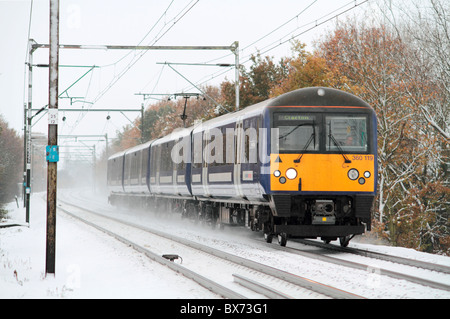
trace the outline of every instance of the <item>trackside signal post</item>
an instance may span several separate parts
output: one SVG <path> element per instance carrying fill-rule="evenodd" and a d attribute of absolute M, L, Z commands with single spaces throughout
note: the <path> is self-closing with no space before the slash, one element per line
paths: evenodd
<path fill-rule="evenodd" d="M 55 274 L 56 240 L 56 217 L 57 183 L 57 163 L 59 159 L 58 150 L 58 100 L 59 42 L 59 0 L 50 0 L 50 39 L 49 62 L 49 94 L 48 127 L 48 145 L 46 149 L 47 153 L 48 170 L 47 177 L 47 229 L 46 252 L 46 274 Z"/>

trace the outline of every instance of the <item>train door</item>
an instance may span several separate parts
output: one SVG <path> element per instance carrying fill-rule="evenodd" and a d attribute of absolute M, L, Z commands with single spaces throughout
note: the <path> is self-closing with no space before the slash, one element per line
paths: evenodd
<path fill-rule="evenodd" d="M 252 117 L 243 120 L 241 144 L 241 161 L 240 165 L 241 173 L 241 187 L 243 194 L 247 199 L 254 198 L 259 198 L 260 192 L 258 185 L 259 177 L 258 148 L 259 128 L 260 124 L 259 122 L 260 118 L 258 117 Z"/>
<path fill-rule="evenodd" d="M 203 196 L 202 170 L 203 166 L 203 131 L 201 130 L 191 132 L 191 143 L 192 147 L 191 160 L 191 175 L 190 179 L 191 183 L 191 191 L 194 196 Z"/>
<path fill-rule="evenodd" d="M 235 190 L 238 197 L 243 197 L 243 194 L 241 186 L 241 165 L 243 153 L 243 148 L 244 142 L 243 144 L 244 137 L 243 124 L 242 117 L 239 117 L 236 122 L 235 132 L 236 136 L 235 141 L 235 156 L 233 176 Z"/>
<path fill-rule="evenodd" d="M 206 141 L 210 140 L 210 134 L 208 129 L 204 130 L 203 140 L 204 145 L 203 150 L 203 157 L 202 172 L 202 176 L 203 194 L 208 197 L 212 196 L 211 195 L 208 185 L 208 165 L 207 154 L 210 154 L 210 147 L 209 143 L 204 143 Z"/>

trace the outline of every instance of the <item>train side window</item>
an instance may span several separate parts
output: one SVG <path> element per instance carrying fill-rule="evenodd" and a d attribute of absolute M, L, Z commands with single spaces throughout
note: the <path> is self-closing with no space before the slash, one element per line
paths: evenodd
<path fill-rule="evenodd" d="M 200 133 L 193 134 L 193 152 L 192 157 L 193 155 L 192 162 L 192 167 L 195 168 L 200 168 L 202 167 L 203 149 L 203 132 L 198 132 Z"/>
<path fill-rule="evenodd" d="M 124 172 L 124 185 L 129 185 L 130 171 L 130 158 L 128 153 L 125 157 Z"/>
<path fill-rule="evenodd" d="M 172 142 L 168 142 L 161 145 L 162 146 L 161 155 L 161 171 L 170 171 L 174 170 L 173 163 L 171 156 L 171 151 L 174 144 L 173 140 Z"/>
<path fill-rule="evenodd" d="M 189 151 L 187 149 L 183 147 L 182 149 L 182 153 L 178 154 L 182 159 L 177 165 L 176 163 L 177 169 L 178 170 L 185 170 L 186 168 L 186 161 L 185 159 L 186 157 L 184 153 Z M 181 136 L 177 142 L 177 143 L 181 144 L 183 143 L 183 139 Z"/>
<path fill-rule="evenodd" d="M 225 144 L 224 149 L 227 151 L 224 151 L 224 163 L 227 164 L 234 164 L 235 154 L 236 153 L 235 144 L 236 137 L 234 128 L 232 127 L 227 127 L 229 128 L 224 128 L 224 142 Z"/>
<path fill-rule="evenodd" d="M 130 157 L 131 162 L 130 177 L 132 181 L 132 184 L 135 184 L 137 178 L 139 173 L 139 165 L 138 165 L 140 160 L 138 154 L 138 152 L 134 152 Z"/>
<path fill-rule="evenodd" d="M 156 146 L 152 147 L 151 154 L 151 175 L 152 177 L 156 177 L 157 170 L 158 172 L 159 170 L 161 161 L 158 159 L 161 159 L 161 145 L 154 145 Z"/>
<path fill-rule="evenodd" d="M 239 142 L 242 138 L 242 122 L 237 124 L 236 129 L 234 141 L 234 163 L 237 164 L 242 162 L 240 157 L 242 157 L 241 153 L 242 145 L 240 150 L 238 146 L 239 146 Z"/>
<path fill-rule="evenodd" d="M 146 182 L 147 169 L 148 161 L 149 150 L 147 149 L 143 149 L 142 151 L 141 170 L 141 184 L 145 184 Z"/>
<path fill-rule="evenodd" d="M 227 163 L 227 140 L 226 142 L 227 136 L 226 131 L 226 127 L 222 127 L 221 129 L 222 137 L 222 165 L 226 165 Z"/>
<path fill-rule="evenodd" d="M 244 121 L 244 154 L 243 163 L 257 163 L 258 151 L 257 145 L 258 143 L 258 127 L 256 118 L 251 118 Z"/>
<path fill-rule="evenodd" d="M 209 137 L 209 135 L 206 130 L 203 133 L 202 143 L 202 147 L 201 151 L 202 155 L 202 161 L 203 167 L 207 167 L 208 163 L 207 164 L 207 160 L 205 160 L 204 155 L 207 155 L 209 151 L 209 147 L 207 143 L 205 143 L 205 139 L 206 141 Z"/>
<path fill-rule="evenodd" d="M 155 162 L 156 158 L 155 155 L 156 151 L 156 147 L 150 149 L 150 175 L 151 177 L 155 177 L 156 175 L 156 167 Z"/>

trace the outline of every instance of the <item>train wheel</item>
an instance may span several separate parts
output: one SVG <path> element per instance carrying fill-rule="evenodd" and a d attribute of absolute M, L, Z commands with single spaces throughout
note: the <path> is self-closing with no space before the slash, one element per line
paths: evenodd
<path fill-rule="evenodd" d="M 273 234 L 269 233 L 264 233 L 264 238 L 267 243 L 272 243 L 273 238 Z"/>
<path fill-rule="evenodd" d="M 347 247 L 350 241 L 353 237 L 354 236 L 349 235 L 347 236 L 345 236 L 339 237 L 339 239 L 341 247 Z"/>
<path fill-rule="evenodd" d="M 268 220 L 265 221 L 263 225 L 264 238 L 267 243 L 272 243 L 274 232 L 274 222 L 272 214 L 270 213 Z"/>
<path fill-rule="evenodd" d="M 287 243 L 287 234 L 285 233 L 282 233 L 278 234 L 278 239 L 279 245 L 285 247 Z"/>

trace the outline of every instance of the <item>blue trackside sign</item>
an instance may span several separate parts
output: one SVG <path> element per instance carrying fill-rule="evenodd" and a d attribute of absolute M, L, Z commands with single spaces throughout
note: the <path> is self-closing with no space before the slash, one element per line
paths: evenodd
<path fill-rule="evenodd" d="M 59 160 L 59 147 L 54 145 L 50 146 L 46 146 L 46 158 L 47 162 L 58 162 Z"/>

